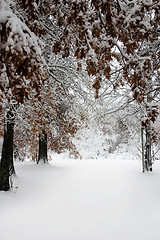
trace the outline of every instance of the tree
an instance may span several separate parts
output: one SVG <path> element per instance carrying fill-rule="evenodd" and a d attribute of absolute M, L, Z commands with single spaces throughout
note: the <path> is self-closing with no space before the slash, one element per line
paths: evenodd
<path fill-rule="evenodd" d="M 135 98 L 139 99 L 136 95 L 136 84 L 140 91 L 144 91 L 146 82 L 143 78 L 148 79 L 148 71 L 151 71 L 151 67 L 149 55 L 141 56 L 137 54 L 139 49 L 144 41 L 151 41 L 150 34 L 153 28 L 158 26 L 158 22 L 154 22 L 155 18 L 159 23 L 158 13 L 159 5 L 157 0 L 154 4 L 150 1 L 120 1 L 111 0 L 106 2 L 93 0 L 91 1 L 53 1 L 52 16 L 55 17 L 54 21 L 61 30 L 61 35 L 54 46 L 56 52 L 61 51 L 65 53 L 66 47 L 70 47 L 74 44 L 77 46 L 74 48 L 75 56 L 79 59 L 86 58 L 87 67 L 89 75 L 97 75 L 97 80 L 94 86 L 97 91 L 100 87 L 102 74 L 109 79 L 111 71 L 109 63 L 115 58 L 117 59 L 121 66 L 119 70 L 123 71 L 123 75 L 132 88 Z M 151 17 L 153 12 L 155 17 Z"/>
<path fill-rule="evenodd" d="M 10 188 L 9 183 L 9 178 L 12 173 L 11 168 L 13 169 L 13 140 L 14 122 L 15 114 L 13 106 L 11 102 L 12 100 L 16 101 L 16 104 L 20 104 L 24 102 L 29 96 L 31 89 L 35 89 L 38 96 L 39 92 L 39 87 L 43 82 L 46 77 L 45 62 L 42 56 L 42 46 L 41 42 L 37 36 L 30 30 L 24 22 L 22 16 L 19 16 L 19 11 L 18 13 L 14 7 L 13 2 L 1 0 L 0 5 L 0 21 L 1 25 L 0 32 L 0 43 L 1 41 L 0 50 L 0 96 L 2 103 L 6 102 L 6 105 L 9 105 L 9 110 L 7 110 L 6 119 L 4 130 L 4 140 L 2 152 L 2 156 L 0 166 L 0 177 L 1 181 L 0 190 L 7 190 Z M 1 113 L 3 108 L 3 104 L 1 104 Z"/>
<path fill-rule="evenodd" d="M 64 58 L 74 54 L 79 61 L 85 58 L 88 74 L 94 78 L 93 88 L 96 90 L 96 98 L 99 97 L 100 90 L 103 86 L 104 77 L 110 81 L 111 77 L 118 73 L 118 77 L 115 77 L 114 87 L 128 85 L 131 89 L 134 98 L 138 103 L 143 104 L 146 100 L 148 93 L 148 84 L 151 80 L 155 64 L 154 63 L 159 53 L 153 54 L 151 46 L 158 46 L 159 24 L 159 5 L 157 0 L 153 2 L 151 1 L 139 0 L 133 1 L 111 0 L 106 2 L 93 0 L 89 1 L 72 1 L 52 1 L 52 9 L 51 7 L 46 18 L 44 16 L 45 8 L 42 0 L 38 2 L 41 15 L 39 19 L 49 37 L 48 39 L 50 43 L 49 51 L 52 51 L 57 54 L 61 52 Z M 152 110 L 152 120 L 157 116 L 157 111 Z M 154 89 L 155 95 L 159 90 L 159 86 Z M 116 60 L 116 67 L 113 66 Z M 158 64 L 155 69 L 159 69 Z M 51 3 L 48 2 L 47 8 Z"/>
<path fill-rule="evenodd" d="M 159 65 L 157 61 L 159 58 L 159 42 L 160 8 L 159 1 L 153 1 L 138 0 L 134 1 L 110 0 L 105 2 L 98 0 L 93 0 L 89 1 L 54 1 L 54 7 L 52 13 L 55 23 L 61 28 L 61 34 L 54 45 L 55 52 L 64 52 L 64 57 L 66 52 L 70 52 L 70 48 L 75 44 L 74 52 L 77 59 L 86 59 L 88 74 L 96 77 L 93 87 L 96 92 L 96 98 L 98 98 L 100 90 L 103 85 L 103 80 L 105 76 L 109 81 L 114 72 L 112 66 L 113 60 L 117 60 L 117 68 L 115 72 L 119 74 L 116 80 L 115 86 L 122 86 L 128 84 L 132 92 L 133 97 L 138 103 L 143 105 L 145 103 L 147 108 L 146 112 L 147 116 L 146 122 L 142 121 L 142 126 L 146 125 L 145 129 L 146 133 L 145 156 L 149 166 L 151 165 L 150 155 L 151 149 L 151 125 L 155 120 L 158 115 L 158 107 L 154 104 L 150 105 L 150 91 L 156 96 L 160 89 L 158 85 L 159 79 Z M 150 82 L 154 82 L 154 87 L 150 88 Z M 156 72 L 156 76 L 153 81 L 153 72 Z M 145 169 L 151 169 L 150 167 Z"/>
<path fill-rule="evenodd" d="M 56 56 L 52 53 L 50 53 L 48 68 L 49 77 L 41 87 L 40 93 L 38 98 L 35 98 L 35 91 L 32 92 L 27 100 L 18 108 L 15 127 L 15 140 L 19 152 L 19 156 L 24 156 L 23 152 L 30 152 L 29 157 L 31 157 L 38 163 L 39 161 L 43 162 L 47 162 L 49 158 L 47 153 L 48 149 L 58 153 L 68 150 L 75 157 L 79 157 L 78 153 L 72 141 L 73 137 L 82 124 L 83 124 L 85 112 L 84 108 L 87 108 L 87 104 L 89 104 L 88 87 L 88 79 L 86 73 L 77 71 L 77 65 L 74 58 L 63 59 L 61 55 Z M 38 148 L 38 142 L 40 143 Z"/>
<path fill-rule="evenodd" d="M 4 137 L 2 151 L 2 155 L 0 165 L 0 189 L 5 191 L 9 190 L 10 187 L 9 178 L 11 176 L 15 173 L 13 161 L 13 145 L 14 131 L 15 117 L 15 113 L 14 104 L 12 104 L 9 109 L 6 116 L 5 126 L 4 133 Z"/>

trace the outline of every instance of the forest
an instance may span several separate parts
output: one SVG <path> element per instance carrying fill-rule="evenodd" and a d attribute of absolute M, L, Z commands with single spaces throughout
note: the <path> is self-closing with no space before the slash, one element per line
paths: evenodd
<path fill-rule="evenodd" d="M 89 155 L 92 159 L 101 156 L 105 157 L 114 152 L 119 145 L 127 144 L 131 145 L 138 141 L 137 147 L 142 164 L 142 171 L 152 171 L 153 160 L 158 159 L 160 132 L 160 119 L 159 115 L 160 99 L 160 6 L 159 0 L 112 0 L 106 1 L 96 0 L 47 0 L 20 0 L 16 1 L 0 0 L 0 7 L 0 99 L 0 124 L 1 146 L 0 179 L 0 190 L 10 190 L 10 178 L 16 174 L 13 162 L 28 159 L 37 163 L 48 162 L 50 158 L 48 152 L 52 151 L 59 154 L 68 151 L 71 158 L 84 159 L 80 151 L 80 145 L 84 151 L 86 143 L 86 152 L 92 151 Z M 91 150 L 89 144 L 93 145 L 94 139 L 98 139 L 95 151 Z"/>
<path fill-rule="evenodd" d="M 160 60 L 160 0 L 0 0 L 0 213 L 0 240 L 54 240 L 160 240 L 159 226 L 160 218 L 160 208 L 159 204 L 160 194 Z"/>

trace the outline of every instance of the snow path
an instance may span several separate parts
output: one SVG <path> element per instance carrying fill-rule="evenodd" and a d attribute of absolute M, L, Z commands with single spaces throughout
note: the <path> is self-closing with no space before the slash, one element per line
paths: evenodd
<path fill-rule="evenodd" d="M 3 240 L 99 240 L 160 240 L 160 164 L 157 160 L 153 173 L 141 173 L 141 163 L 137 161 L 117 160 L 111 160 L 53 160 L 50 165 L 35 165 L 31 163 L 16 166 L 19 187 L 15 193 L 13 191 L 8 193 L 0 192 L 0 239 Z"/>

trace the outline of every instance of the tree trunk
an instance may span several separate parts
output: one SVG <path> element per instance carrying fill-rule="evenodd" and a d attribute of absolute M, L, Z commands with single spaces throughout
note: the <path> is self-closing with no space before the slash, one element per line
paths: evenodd
<path fill-rule="evenodd" d="M 13 174 L 15 174 L 15 172 L 13 160 L 13 146 L 14 128 L 14 120 L 15 116 L 14 115 L 13 108 L 11 107 L 7 114 L 6 118 L 6 122 L 5 126 L 3 144 L 2 151 L 2 155 L 0 165 L 0 190 L 8 191 L 10 188 L 9 177 Z"/>
<path fill-rule="evenodd" d="M 146 147 L 145 152 L 145 156 L 146 170 L 148 171 L 152 171 L 152 162 L 151 151 L 151 147 L 150 132 L 150 128 L 148 127 L 146 127 L 146 144 L 145 149 Z"/>
<path fill-rule="evenodd" d="M 40 162 L 46 163 L 47 161 L 48 163 L 47 152 L 47 135 L 45 131 L 46 130 L 42 130 L 42 132 L 39 136 L 39 152 L 37 164 Z"/>
<path fill-rule="evenodd" d="M 144 140 L 143 133 L 144 135 L 143 130 L 145 129 L 141 128 L 141 137 L 142 151 L 142 171 L 145 172 L 145 161 L 144 156 L 145 154 L 144 155 L 145 150 L 144 145 Z"/>
<path fill-rule="evenodd" d="M 142 151 L 142 166 L 143 172 L 146 171 L 152 171 L 152 156 L 151 152 L 152 148 L 152 143 L 150 137 L 150 127 L 147 127 L 147 126 L 143 129 L 142 127 L 141 131 L 141 135 Z M 144 136 L 144 131 L 145 133 L 145 139 Z"/>

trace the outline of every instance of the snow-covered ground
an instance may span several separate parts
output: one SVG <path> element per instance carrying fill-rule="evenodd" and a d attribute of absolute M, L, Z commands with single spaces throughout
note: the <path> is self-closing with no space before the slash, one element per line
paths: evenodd
<path fill-rule="evenodd" d="M 130 160 L 123 154 L 118 155 L 112 155 L 107 159 L 87 160 L 59 159 L 56 154 L 50 164 L 44 165 L 36 165 L 30 162 L 20 164 L 16 164 L 17 180 L 17 188 L 9 192 L 0 192 L 0 239 L 3 240 L 99 240 L 160 240 L 160 162 L 156 161 L 153 172 L 141 173 L 141 162 L 136 160 Z"/>

